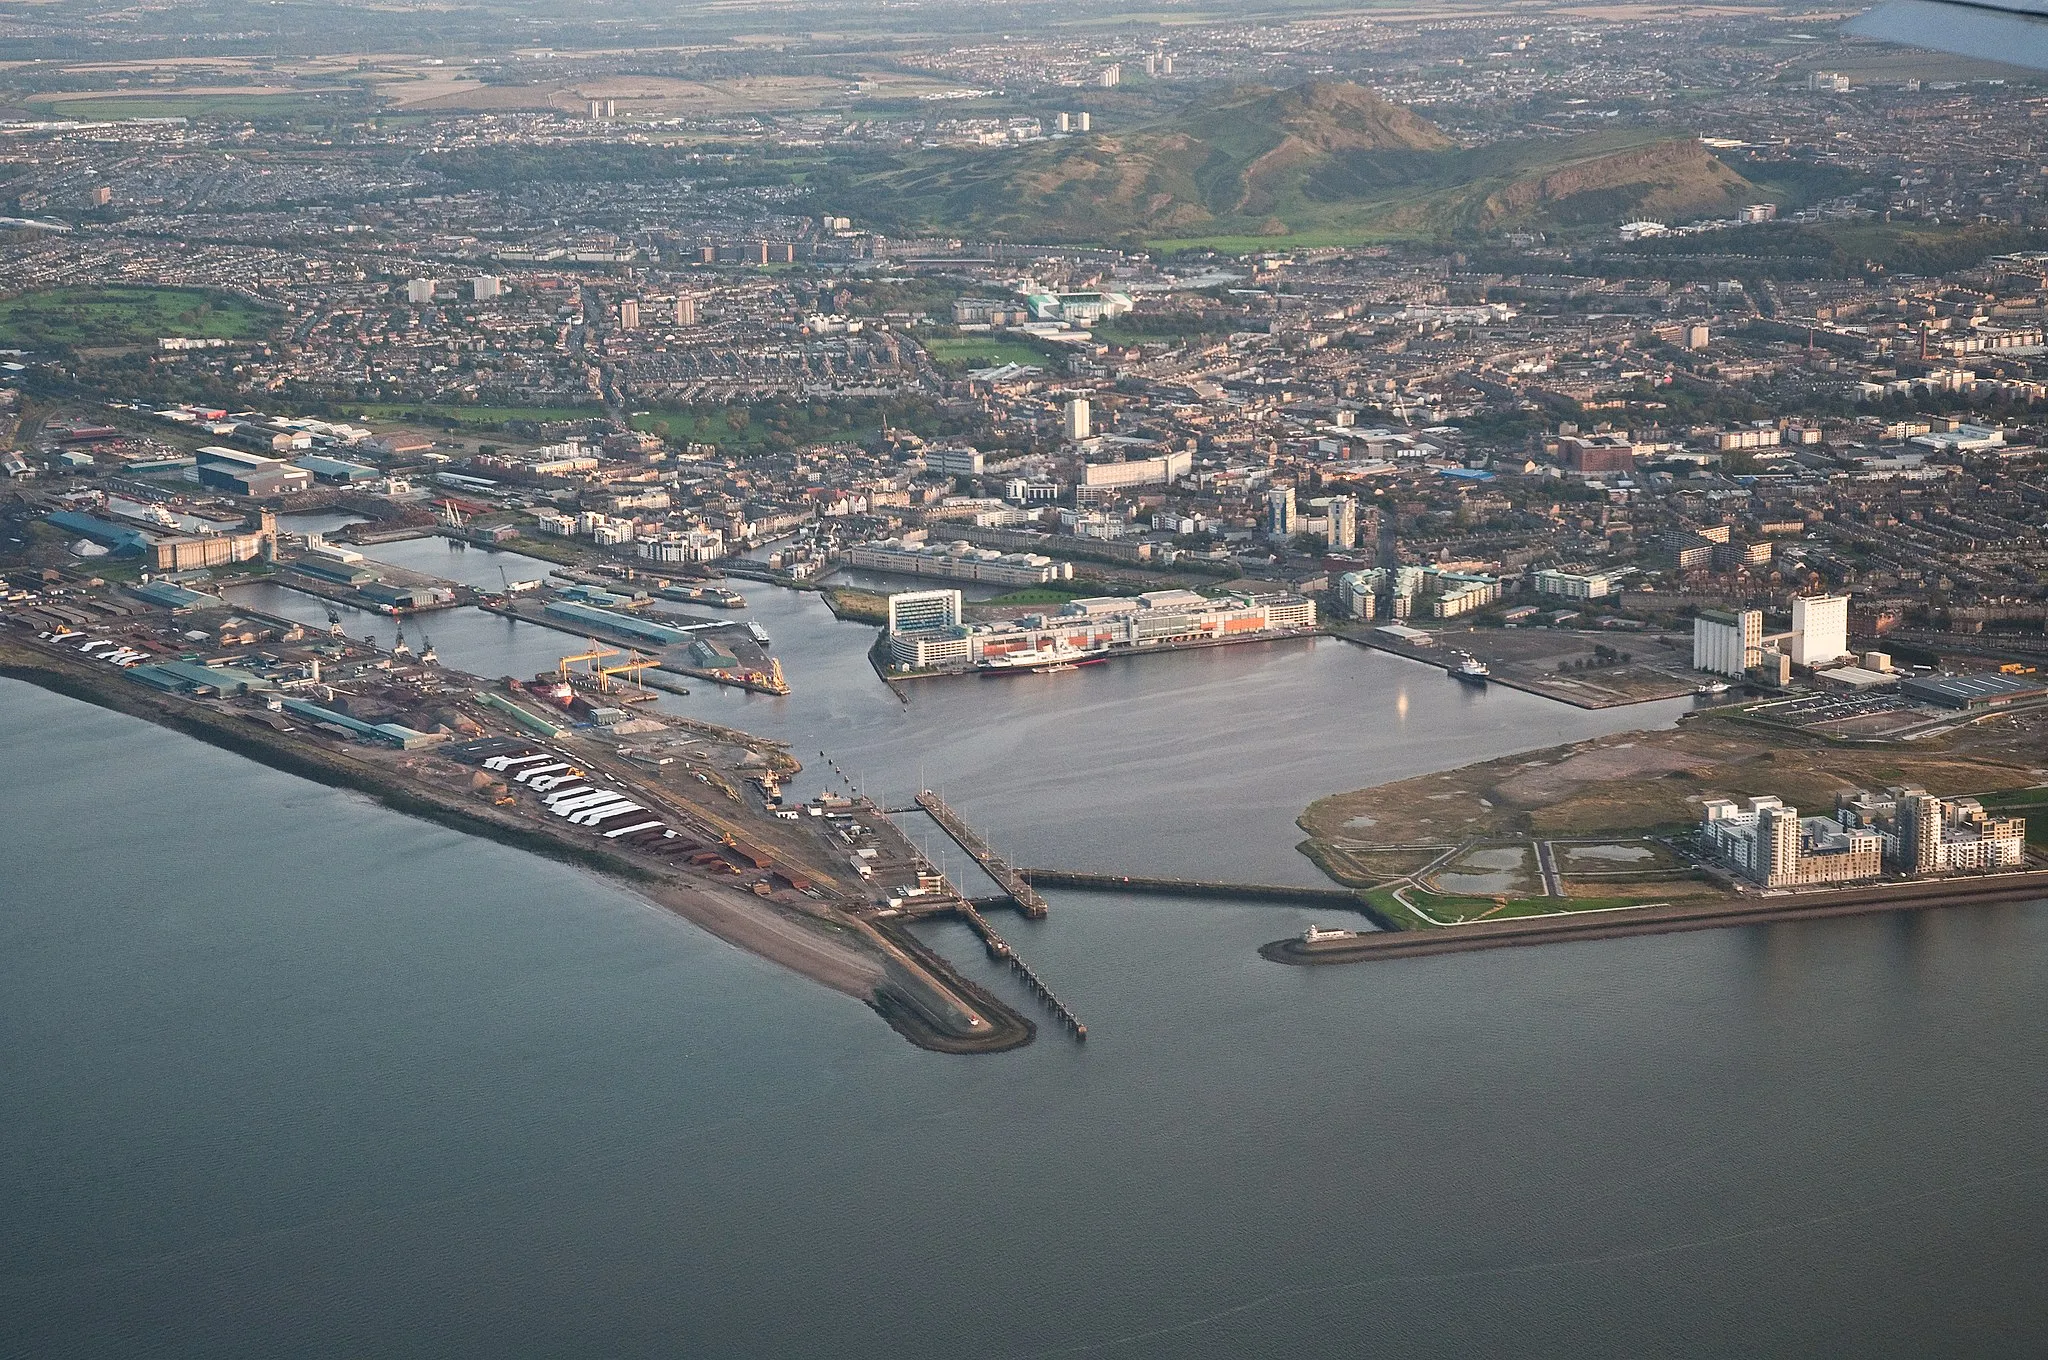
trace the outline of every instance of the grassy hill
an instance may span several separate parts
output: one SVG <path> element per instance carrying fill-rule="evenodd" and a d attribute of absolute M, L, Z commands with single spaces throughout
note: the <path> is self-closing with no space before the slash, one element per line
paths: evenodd
<path fill-rule="evenodd" d="M 1765 195 L 1692 141 L 1625 132 L 1459 149 L 1434 124 L 1353 84 L 1315 83 L 1284 90 L 1244 89 L 1194 106 L 1169 121 L 1135 131 L 1060 139 L 1012 153 L 941 152 L 877 176 L 868 184 L 876 223 L 893 231 L 951 231 L 1014 239 L 1237 245 L 1244 241 L 1317 243 L 1404 236 L 1459 237 L 1523 225 L 1555 228 L 1616 222 L 1638 216 L 1673 218 L 1716 214 Z"/>

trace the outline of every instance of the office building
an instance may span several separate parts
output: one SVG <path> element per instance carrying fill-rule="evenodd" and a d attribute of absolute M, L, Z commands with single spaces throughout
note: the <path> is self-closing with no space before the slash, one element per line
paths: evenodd
<path fill-rule="evenodd" d="M 935 589 L 891 594 L 888 598 L 888 631 L 893 633 L 957 626 L 962 620 L 962 593 L 957 589 Z"/>
<path fill-rule="evenodd" d="M 1797 596 L 1792 601 L 1792 637 L 1790 641 L 1790 655 L 1794 664 L 1806 667 L 1827 665 L 1850 654 L 1847 638 L 1849 597 L 1845 595 Z"/>
<path fill-rule="evenodd" d="M 1694 669 L 1739 679 L 1761 663 L 1763 647 L 1763 617 L 1760 609 L 1735 612 L 1705 611 L 1695 618 L 1693 658 Z"/>
<path fill-rule="evenodd" d="M 1064 436 L 1068 441 L 1077 442 L 1091 437 L 1091 408 L 1089 400 L 1084 397 L 1073 397 L 1068 400 L 1064 409 L 1063 428 Z"/>
<path fill-rule="evenodd" d="M 962 595 L 955 589 L 892 593 L 888 600 L 887 635 L 894 664 L 916 670 L 964 667 L 970 660 L 969 632 L 961 625 Z"/>
<path fill-rule="evenodd" d="M 406 283 L 406 295 L 408 303 L 414 305 L 424 305 L 432 303 L 438 285 L 437 280 L 430 278 L 412 278 Z"/>
<path fill-rule="evenodd" d="M 928 472 L 950 477 L 977 477 L 983 474 L 985 457 L 981 451 L 968 447 L 935 448 L 926 450 L 922 458 Z"/>
<path fill-rule="evenodd" d="M 1561 436 L 1558 442 L 1560 457 L 1566 467 L 1572 470 L 1592 475 L 1629 472 L 1635 468 L 1636 447 L 1632 439 L 1625 433 L 1604 432 L 1590 434 Z"/>

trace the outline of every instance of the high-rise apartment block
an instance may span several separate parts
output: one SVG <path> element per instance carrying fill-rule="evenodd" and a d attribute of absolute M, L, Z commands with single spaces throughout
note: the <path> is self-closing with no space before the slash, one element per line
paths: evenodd
<path fill-rule="evenodd" d="M 1077 442 L 1091 437 L 1091 408 L 1089 400 L 1084 397 L 1073 397 L 1067 401 L 1064 411 L 1064 434 L 1067 441 Z"/>

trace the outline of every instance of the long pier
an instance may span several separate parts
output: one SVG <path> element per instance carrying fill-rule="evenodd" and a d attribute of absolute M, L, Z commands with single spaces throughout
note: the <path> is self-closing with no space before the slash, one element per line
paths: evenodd
<path fill-rule="evenodd" d="M 1043 919 L 1047 914 L 1047 905 L 1035 890 L 1027 877 L 1004 860 L 934 792 L 925 789 L 916 795 L 917 805 L 932 817 L 947 834 L 978 863 L 985 873 L 1013 898 L 1025 915 L 1034 919 Z"/>
<path fill-rule="evenodd" d="M 1070 1032 L 1077 1042 L 1086 1042 L 1087 1028 L 1001 936 L 996 933 L 971 900 L 963 898 L 958 901 L 958 911 L 981 938 L 991 960 L 1006 964 Z"/>
<path fill-rule="evenodd" d="M 1267 901 L 1359 909 L 1362 901 L 1358 893 L 1343 889 L 1189 880 L 1161 877 L 1131 876 L 1049 869 L 1028 868 L 1017 870 L 1031 884 L 1088 891 L 1152 893 L 1156 894 Z"/>

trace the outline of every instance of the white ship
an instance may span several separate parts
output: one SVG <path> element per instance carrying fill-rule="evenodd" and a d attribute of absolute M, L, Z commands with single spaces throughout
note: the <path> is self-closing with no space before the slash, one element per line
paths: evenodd
<path fill-rule="evenodd" d="M 976 667 L 985 676 L 1031 673 L 1053 673 L 1072 670 L 1085 665 L 1099 664 L 1105 659 L 1064 644 L 1048 648 L 1030 649 L 982 659 Z"/>
<path fill-rule="evenodd" d="M 1454 678 L 1464 683 L 1477 686 L 1485 686 L 1488 682 L 1490 671 L 1485 663 L 1467 654 L 1450 672 Z"/>

